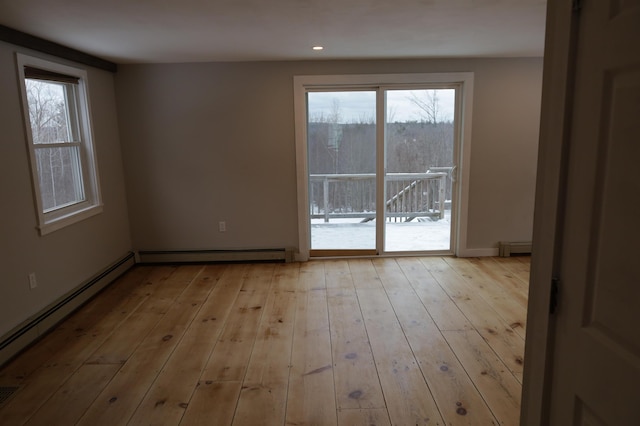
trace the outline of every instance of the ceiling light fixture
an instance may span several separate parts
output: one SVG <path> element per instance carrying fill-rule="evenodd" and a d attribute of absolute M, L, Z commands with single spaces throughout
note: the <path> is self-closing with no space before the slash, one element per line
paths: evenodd
<path fill-rule="evenodd" d="M 315 51 L 321 51 L 325 48 L 322 46 L 314 46 L 311 48 Z"/>

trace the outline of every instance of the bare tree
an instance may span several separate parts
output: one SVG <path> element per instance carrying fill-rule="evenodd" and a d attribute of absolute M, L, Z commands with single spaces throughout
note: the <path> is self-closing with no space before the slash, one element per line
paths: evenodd
<path fill-rule="evenodd" d="M 67 123 L 64 104 L 64 94 L 60 91 L 56 90 L 56 85 L 35 80 L 25 79 L 27 93 L 27 97 L 29 105 L 29 115 L 34 143 L 49 143 L 69 140 L 68 139 Z"/>
<path fill-rule="evenodd" d="M 411 93 L 409 100 L 417 106 L 421 111 L 421 116 L 426 122 L 434 124 L 441 122 L 442 117 L 440 113 L 439 98 L 436 90 L 426 90 L 423 97 L 416 94 L 415 91 Z"/>

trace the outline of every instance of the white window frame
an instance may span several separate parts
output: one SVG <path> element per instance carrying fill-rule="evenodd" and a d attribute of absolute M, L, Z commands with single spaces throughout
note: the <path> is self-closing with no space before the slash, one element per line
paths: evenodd
<path fill-rule="evenodd" d="M 88 80 L 86 70 L 65 65 L 35 57 L 17 53 L 16 60 L 20 82 L 20 87 L 27 144 L 29 153 L 34 199 L 37 217 L 37 228 L 41 235 L 45 235 L 98 214 L 102 212 L 103 208 L 100 191 L 92 125 L 88 88 Z M 78 78 L 77 90 L 66 92 L 74 92 L 74 99 L 67 103 L 74 104 L 77 110 L 78 130 L 78 141 L 74 141 L 68 146 L 78 146 L 80 152 L 79 156 L 80 166 L 78 171 L 82 177 L 82 191 L 84 195 L 83 200 L 72 204 L 45 211 L 43 205 L 34 142 L 30 123 L 29 106 L 25 81 L 25 66 L 45 70 Z"/>
<path fill-rule="evenodd" d="M 461 121 L 460 127 L 458 161 L 459 169 L 456 177 L 459 181 L 457 197 L 458 207 L 454 225 L 454 238 L 452 252 L 459 257 L 467 253 L 467 234 L 471 140 L 474 72 L 451 72 L 447 73 L 332 75 L 309 75 L 293 76 L 294 104 L 298 217 L 298 236 L 299 251 L 296 256 L 296 260 L 305 261 L 309 259 L 310 236 L 309 223 L 308 176 L 308 159 L 306 133 L 307 105 L 306 96 L 307 90 L 368 87 L 387 88 L 409 87 L 413 85 L 460 84 L 459 94 L 460 98 L 458 115 Z M 384 122 L 378 117 L 378 122 Z"/>

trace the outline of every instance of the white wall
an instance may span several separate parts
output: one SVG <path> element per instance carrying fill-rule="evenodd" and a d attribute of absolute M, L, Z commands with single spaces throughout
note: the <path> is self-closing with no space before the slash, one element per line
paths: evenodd
<path fill-rule="evenodd" d="M 475 104 L 473 114 L 473 124 L 469 212 L 468 248 L 496 247 L 498 241 L 531 241 L 532 237 L 535 185 L 539 131 L 542 78 L 542 59 L 534 62 L 510 61 L 487 72 L 477 73 L 475 83 Z"/>
<path fill-rule="evenodd" d="M 371 61 L 266 62 L 135 65 L 121 65 L 116 76 L 116 90 L 134 249 L 140 250 L 168 250 L 297 247 L 297 232 L 293 91 L 293 75 L 410 73 L 471 71 L 475 73 L 470 195 L 467 248 L 480 250 L 496 248 L 499 241 L 531 241 L 536 158 L 540 109 L 542 58 L 526 59 L 494 59 Z M 227 222 L 227 232 L 219 233 L 216 225 L 223 220 Z"/>
<path fill-rule="evenodd" d="M 5 43 L 0 42 L 0 155 L 2 165 L 0 169 L 0 237 L 0 336 L 27 320 L 41 309 L 125 255 L 131 248 L 124 182 L 124 178 L 117 122 L 113 74 L 89 68 L 88 75 L 93 124 L 104 207 L 103 213 L 45 236 L 40 236 L 36 228 L 37 220 L 34 206 L 25 130 L 23 119 L 15 57 L 17 51 L 62 62 L 56 59 Z M 36 272 L 38 284 L 36 289 L 30 291 L 27 277 L 30 272 Z"/>

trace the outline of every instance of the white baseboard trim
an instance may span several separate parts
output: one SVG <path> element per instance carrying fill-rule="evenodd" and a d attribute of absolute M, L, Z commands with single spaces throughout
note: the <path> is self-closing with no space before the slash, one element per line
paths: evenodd
<path fill-rule="evenodd" d="M 461 249 L 457 254 L 458 257 L 479 257 L 498 256 L 499 252 L 499 248 L 480 248 L 476 249 Z"/>
<path fill-rule="evenodd" d="M 0 337 L 0 367 L 32 343 L 49 331 L 61 321 L 121 275 L 135 265 L 134 254 L 130 252 L 108 267 L 50 304 L 32 317 L 4 335 Z"/>

